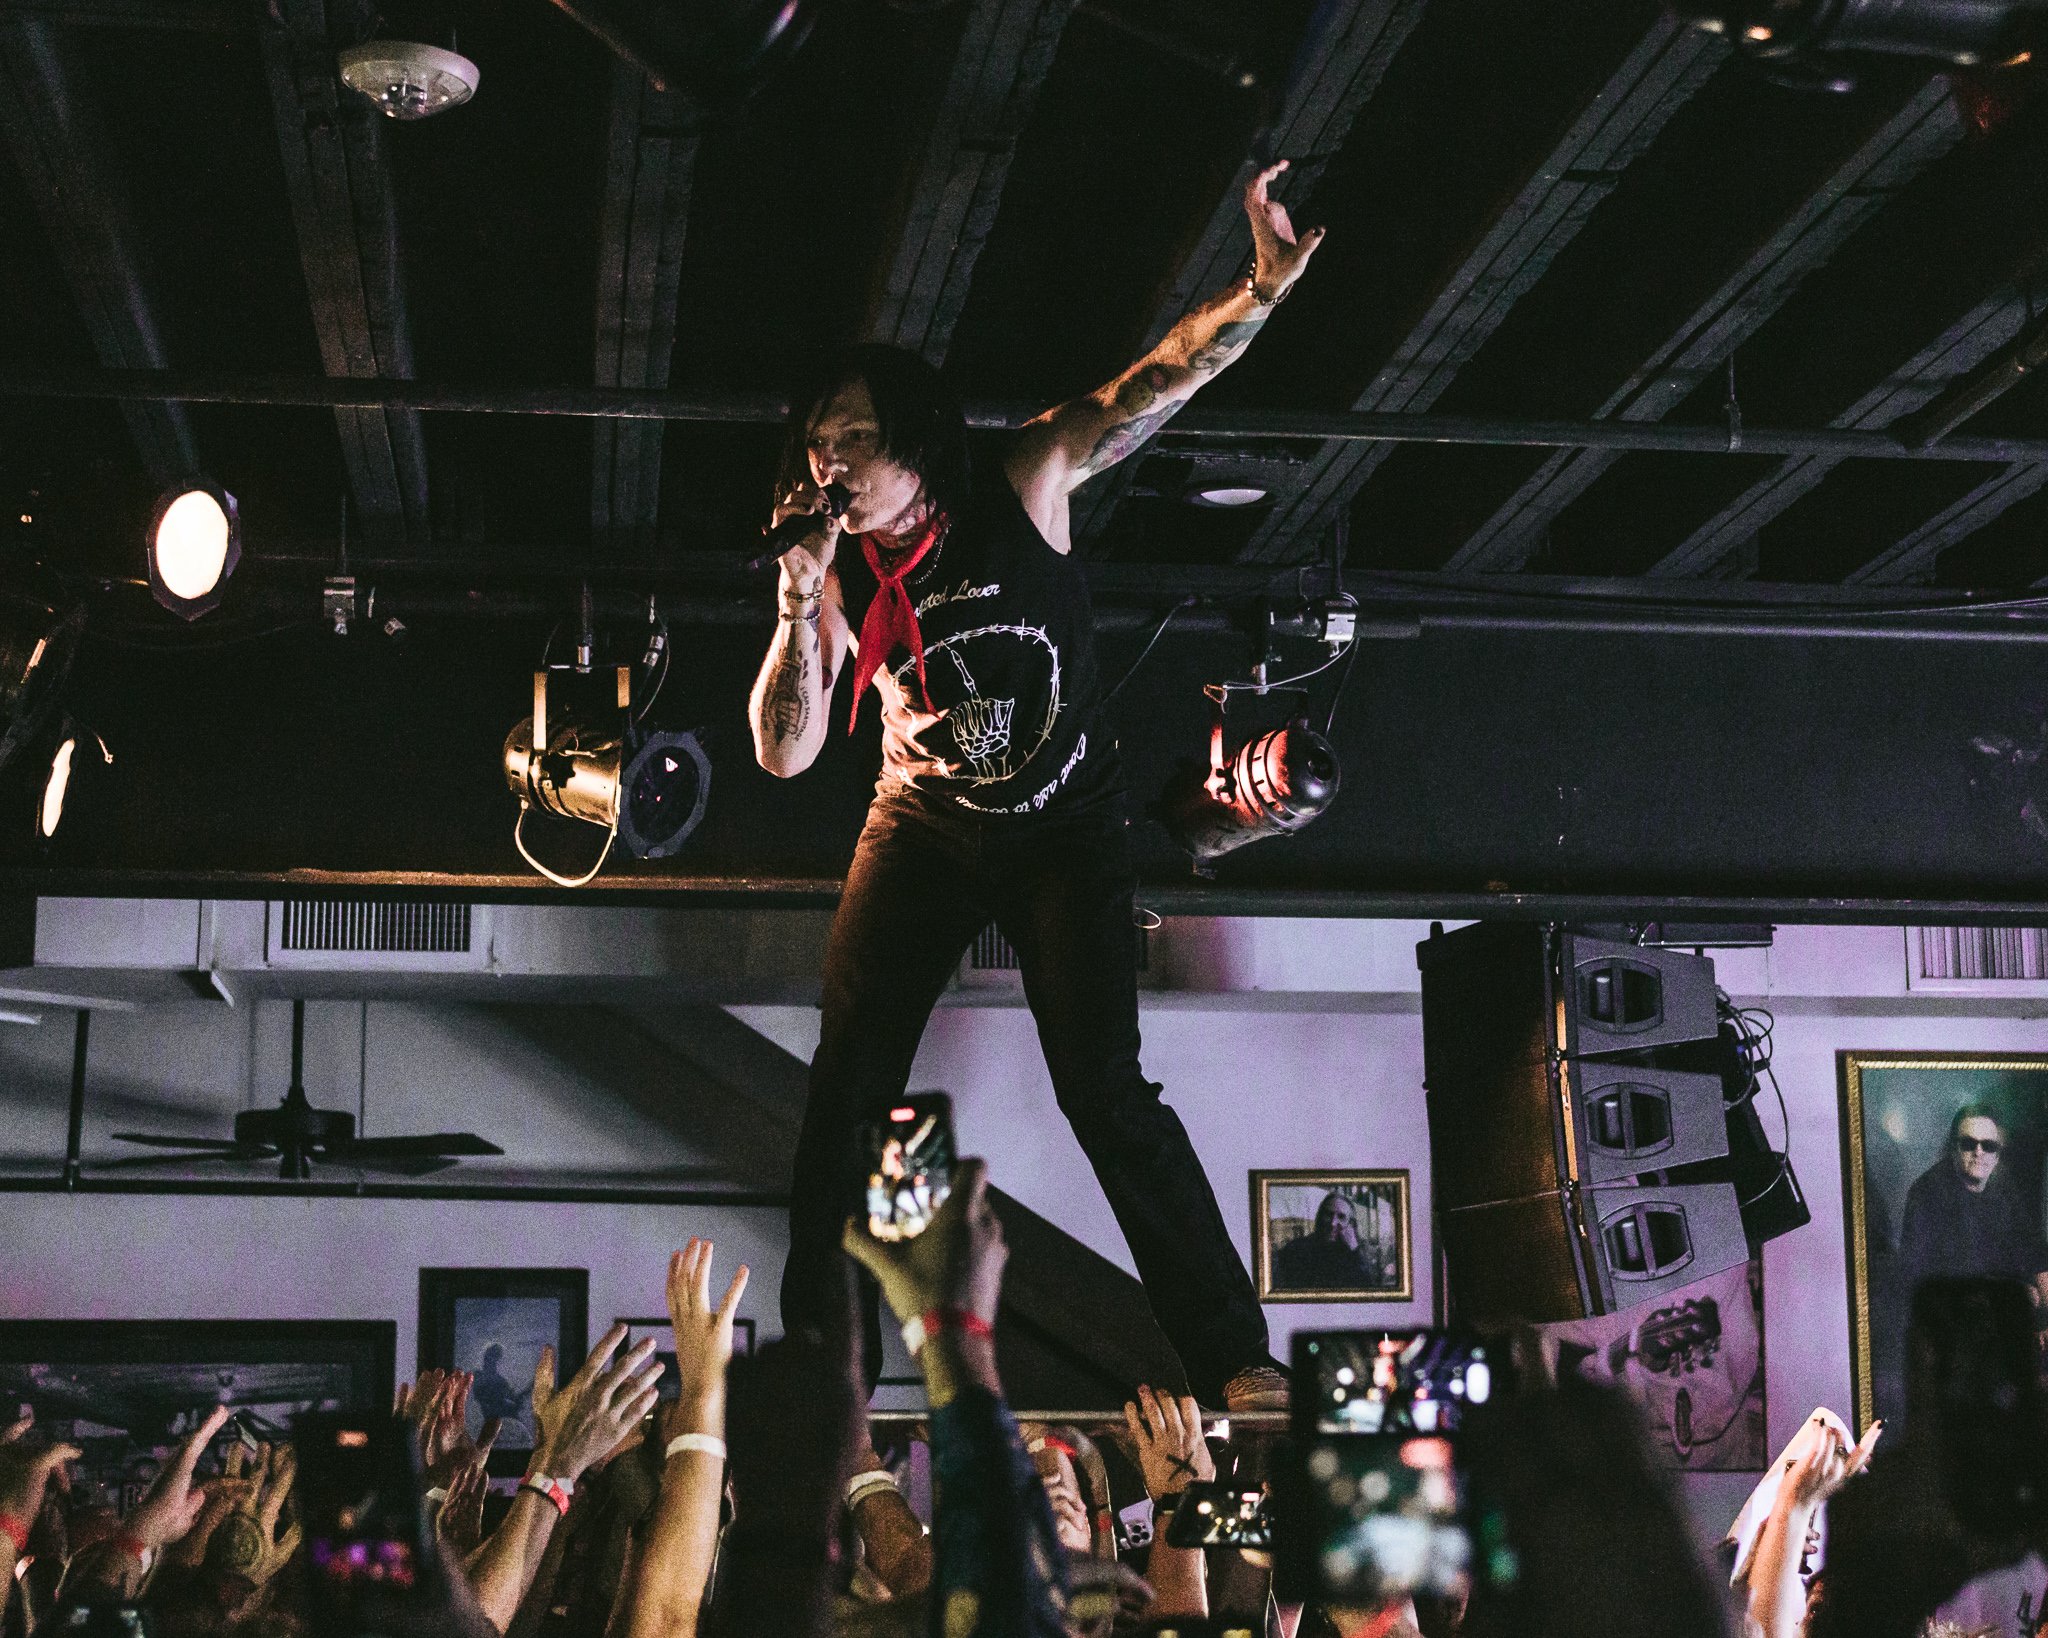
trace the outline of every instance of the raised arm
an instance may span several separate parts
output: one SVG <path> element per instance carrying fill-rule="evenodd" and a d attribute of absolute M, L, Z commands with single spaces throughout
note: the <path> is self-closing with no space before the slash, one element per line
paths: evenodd
<path fill-rule="evenodd" d="M 750 698 L 749 716 L 759 765 L 779 777 L 790 777 L 808 768 L 824 743 L 830 687 L 848 647 L 849 632 L 832 563 L 840 532 L 837 521 L 820 515 L 818 528 L 781 558 L 777 628 Z M 822 509 L 822 494 L 806 481 L 784 496 L 771 522 Z"/>
<path fill-rule="evenodd" d="M 1043 534 L 1061 551 L 1069 548 L 1066 497 L 1082 483 L 1130 455 L 1154 435 L 1202 385 L 1239 356 L 1301 274 L 1324 235 L 1319 227 L 1298 240 L 1285 207 L 1269 196 L 1270 183 L 1288 166 L 1284 159 L 1260 172 L 1247 188 L 1244 202 L 1255 248 L 1254 271 L 1182 318 L 1150 353 L 1101 388 L 1047 412 L 1022 428 L 1006 463 L 1011 482 Z"/>

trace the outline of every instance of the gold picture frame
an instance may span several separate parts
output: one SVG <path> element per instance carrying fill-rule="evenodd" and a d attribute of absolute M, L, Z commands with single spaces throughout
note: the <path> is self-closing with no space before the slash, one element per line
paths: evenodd
<path fill-rule="evenodd" d="M 1858 1435 L 1878 1417 L 1895 1417 L 1903 1411 L 1903 1336 L 1911 1299 L 1908 1278 L 1897 1257 L 1899 1231 L 1911 1183 L 1944 1163 L 1948 1126 L 1966 1103 L 1991 1103 L 2011 1132 L 2002 1166 L 2038 1212 L 2041 1179 L 2048 1166 L 2048 1054 L 1841 1051 L 1837 1054 L 1843 1126 L 1843 1170 L 1852 1382 Z"/>
<path fill-rule="evenodd" d="M 1254 1277 L 1260 1302 L 1408 1302 L 1414 1298 L 1409 1172 L 1404 1169 L 1273 1169 L 1251 1171 L 1250 1184 Z M 1353 1245 L 1344 1247 L 1340 1228 L 1322 1251 L 1285 1256 L 1288 1245 L 1309 1241 L 1331 1196 L 1350 1203 Z"/>

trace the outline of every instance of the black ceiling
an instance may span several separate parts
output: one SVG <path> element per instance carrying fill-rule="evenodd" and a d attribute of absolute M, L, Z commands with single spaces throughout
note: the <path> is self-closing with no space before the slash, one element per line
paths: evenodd
<path fill-rule="evenodd" d="M 362 14 L 343 0 L 0 0 L 0 352 L 12 372 L 117 367 L 533 385 L 779 390 L 808 352 L 867 334 L 900 338 L 942 360 L 969 398 L 1052 402 L 1099 384 L 1244 256 L 1234 197 L 1255 158 L 1289 156 L 1296 217 L 1330 232 L 1309 276 L 1203 408 L 1429 411 L 1446 415 L 1722 423 L 1731 387 L 1749 425 L 1883 428 L 2010 347 L 2048 297 L 2045 117 L 2025 78 L 1950 79 L 1902 62 L 1869 67 L 1847 97 L 1785 90 L 1648 2 L 1506 7 L 1495 0 L 964 0 L 922 11 L 857 0 L 825 5 L 807 45 L 748 102 L 719 109 L 655 87 L 545 0 L 465 0 Z M 1177 565 L 1315 560 L 1344 517 L 1354 566 L 1429 572 L 1658 576 L 1672 595 L 1713 578 L 2024 587 L 2048 572 L 2048 467 L 1977 463 L 1235 440 L 1175 432 L 1076 500 L 1080 530 L 1098 557 Z M 359 560 L 460 564 L 464 574 L 631 574 L 739 551 L 758 516 L 776 434 L 768 426 L 221 404 L 142 406 L 0 397 L 0 559 L 131 579 L 156 488 L 192 460 L 240 496 L 251 580 L 332 554 L 347 494 Z M 474 103 L 417 125 L 388 122 L 332 84 L 335 45 L 408 29 L 459 46 L 483 71 Z M 1191 470 L 1253 459 L 1275 499 L 1242 512 L 1199 511 L 1176 498 Z M 2045 389 L 2031 378 L 1969 422 L 1969 433 L 2042 434 Z"/>

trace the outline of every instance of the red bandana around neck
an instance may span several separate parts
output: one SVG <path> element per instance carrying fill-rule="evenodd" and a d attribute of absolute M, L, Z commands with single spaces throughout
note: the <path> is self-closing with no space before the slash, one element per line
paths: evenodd
<path fill-rule="evenodd" d="M 906 650 L 914 660 L 921 692 L 927 700 L 923 646 L 916 614 L 902 581 L 935 549 L 947 529 L 945 514 L 935 511 L 920 533 L 908 542 L 895 544 L 893 567 L 885 567 L 878 541 L 889 541 L 891 537 L 870 533 L 858 537 L 865 560 L 876 578 L 877 588 L 863 619 L 859 637 L 849 734 L 857 724 L 860 707 L 872 680 L 898 648 Z"/>

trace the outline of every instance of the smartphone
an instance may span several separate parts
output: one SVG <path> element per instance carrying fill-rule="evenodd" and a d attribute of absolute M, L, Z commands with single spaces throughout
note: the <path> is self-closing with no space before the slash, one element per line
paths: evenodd
<path fill-rule="evenodd" d="M 869 1230 L 878 1240 L 899 1241 L 920 1235 L 949 1194 L 956 1160 L 950 1098 L 942 1092 L 908 1094 L 890 1105 L 882 1118 L 862 1128 L 867 1170 L 867 1209 Z"/>
<path fill-rule="evenodd" d="M 1272 1547 L 1272 1530 L 1265 1491 L 1207 1482 L 1190 1483 L 1181 1501 L 1172 1514 L 1166 1532 L 1167 1544 L 1174 1547 L 1231 1547 L 1264 1551 Z"/>
<path fill-rule="evenodd" d="M 1360 1330 L 1294 1334 L 1296 1437 L 1304 1439 L 1333 1434 L 1446 1433 L 1457 1430 L 1471 1408 L 1485 1403 L 1500 1391 L 1503 1351 L 1470 1334 L 1425 1329 L 1421 1330 Z"/>
<path fill-rule="evenodd" d="M 1281 1596 L 1366 1606 L 1417 1595 L 1454 1597 L 1469 1589 L 1475 1548 L 1453 1441 L 1444 1435 L 1344 1435 L 1315 1440 L 1301 1450 L 1284 1486 L 1286 1524 L 1278 1531 Z"/>
<path fill-rule="evenodd" d="M 313 1583 L 311 1602 L 315 1627 L 334 1635 L 371 1632 L 427 1598 L 432 1572 L 421 1502 L 421 1486 L 412 1443 L 395 1417 L 309 1411 L 296 1418 L 293 1434 L 308 1567 Z"/>

